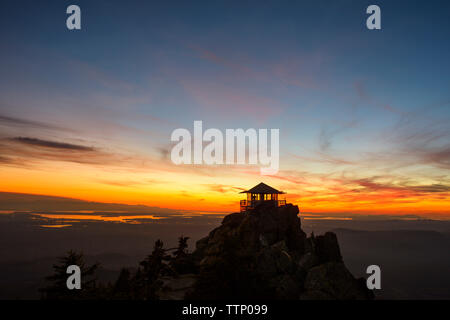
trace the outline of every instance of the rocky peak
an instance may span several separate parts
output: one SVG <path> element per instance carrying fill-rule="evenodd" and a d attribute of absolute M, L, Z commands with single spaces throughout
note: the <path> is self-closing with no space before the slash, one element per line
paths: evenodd
<path fill-rule="evenodd" d="M 365 286 L 364 279 L 356 280 L 344 265 L 336 235 L 330 231 L 323 235 L 307 237 L 301 228 L 298 206 L 289 204 L 278 208 L 268 201 L 250 211 L 235 213 L 225 216 L 221 225 L 210 232 L 208 236 L 198 241 L 192 257 L 198 268 L 195 284 L 186 294 L 185 298 L 204 299 L 242 298 L 247 299 L 263 298 L 276 299 L 372 299 L 373 295 Z"/>

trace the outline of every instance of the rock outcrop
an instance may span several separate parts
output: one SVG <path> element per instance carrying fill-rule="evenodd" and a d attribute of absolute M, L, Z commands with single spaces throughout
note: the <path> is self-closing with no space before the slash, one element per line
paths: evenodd
<path fill-rule="evenodd" d="M 269 202 L 262 204 L 251 211 L 231 214 L 224 217 L 222 224 L 196 243 L 196 250 L 190 255 L 197 267 L 197 273 L 188 275 L 190 287 L 183 291 L 185 299 L 355 299 L 370 299 L 374 296 L 365 286 L 365 279 L 355 279 L 345 266 L 342 259 L 336 235 L 330 232 L 323 235 L 307 237 L 301 228 L 298 207 L 290 204 L 278 208 Z M 162 298 L 171 296 L 171 290 L 166 286 Z M 178 291 L 176 296 L 181 298 L 182 294 Z M 175 279 L 170 284 L 175 287 L 174 283 Z"/>

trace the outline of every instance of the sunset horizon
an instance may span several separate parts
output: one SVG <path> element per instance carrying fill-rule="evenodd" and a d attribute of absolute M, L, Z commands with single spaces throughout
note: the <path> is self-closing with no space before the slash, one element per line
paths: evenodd
<path fill-rule="evenodd" d="M 450 219 L 449 136 L 448 81 L 435 79 L 449 64 L 447 59 L 436 61 L 448 55 L 450 49 L 444 40 L 439 51 L 407 53 L 410 59 L 392 60 L 404 54 L 409 45 L 417 42 L 426 47 L 430 41 L 424 31 L 414 38 L 402 35 L 401 44 L 396 40 L 404 28 L 402 22 L 386 16 L 386 24 L 390 26 L 389 36 L 350 25 L 341 15 L 352 17 L 359 12 L 359 7 L 346 3 L 348 10 L 335 11 L 333 5 L 320 9 L 308 4 L 293 16 L 279 8 L 266 26 L 255 16 L 253 23 L 261 29 L 256 30 L 246 21 L 244 13 L 235 15 L 232 23 L 203 18 L 210 27 L 200 32 L 180 10 L 174 13 L 172 24 L 152 15 L 142 19 L 142 6 L 132 5 L 125 10 L 106 10 L 98 2 L 86 4 L 85 16 L 86 28 L 73 32 L 44 23 L 59 13 L 56 7 L 37 15 L 25 14 L 31 25 L 40 25 L 37 32 L 7 17 L 2 20 L 11 26 L 4 43 L 1 83 L 0 139 L 2 191 L 71 197 L 89 201 L 114 202 L 204 211 L 215 210 L 232 211 L 240 197 L 236 191 L 264 181 L 287 192 L 288 201 L 299 204 L 302 211 L 395 214 L 416 214 Z M 194 120 L 203 120 L 203 128 L 234 129 L 280 128 L 280 156 L 278 173 L 272 176 L 261 176 L 258 165 L 175 165 L 171 160 L 171 132 L 180 127 L 192 131 Z M 313 23 L 306 16 L 307 10 L 336 22 L 336 27 L 319 36 Z M 389 47 L 390 57 L 381 58 L 378 52 Z M 437 40 L 446 35 L 443 29 L 433 34 Z M 170 8 L 159 3 L 158 10 L 165 12 Z M 226 43 L 233 43 L 240 51 L 231 50 Z M 386 4 L 388 10 L 397 10 L 395 4 Z M 280 22 L 281 15 L 292 24 Z M 206 5 L 205 12 L 217 12 Z M 114 33 L 114 40 L 107 37 L 108 32 Z M 419 14 L 440 15 L 426 11 Z M 90 23 L 101 19 L 101 24 Z"/>
<path fill-rule="evenodd" d="M 2 0 L 0 6 L 0 190 L 0 300 L 141 300 L 222 301 L 235 300 L 291 301 L 296 311 L 305 300 L 419 300 L 450 298 L 450 80 L 450 1 L 398 0 L 195 1 L 119 0 Z M 234 314 L 223 305 L 203 306 L 185 303 L 172 310 L 179 316 Z M 276 314 L 271 304 L 240 310 Z"/>

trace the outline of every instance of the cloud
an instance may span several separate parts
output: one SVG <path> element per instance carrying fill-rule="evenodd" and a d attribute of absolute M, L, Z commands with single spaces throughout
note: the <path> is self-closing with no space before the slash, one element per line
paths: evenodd
<path fill-rule="evenodd" d="M 7 165 L 31 166 L 38 165 L 40 160 L 49 161 L 62 161 L 88 165 L 117 166 L 134 170 L 145 167 L 149 162 L 153 162 L 151 159 L 133 154 L 126 154 L 122 152 L 116 152 L 106 149 L 61 141 L 56 141 L 31 137 L 13 137 L 0 140 L 0 154 L 2 154 L 3 161 L 0 160 L 0 164 Z"/>
<path fill-rule="evenodd" d="M 274 83 L 278 85 L 281 83 L 288 86 L 312 89 L 318 89 L 319 86 L 315 78 L 318 70 L 329 57 L 320 52 L 314 52 L 310 55 L 301 57 L 280 51 L 281 55 L 274 60 L 270 60 L 262 62 L 256 68 L 254 59 L 250 57 L 246 58 L 242 56 L 232 58 L 223 54 L 191 44 L 187 44 L 188 48 L 192 50 L 198 54 L 200 58 L 219 66 L 229 70 L 238 75 L 239 78 L 245 78 L 253 82 L 258 81 L 262 83 Z"/>
<path fill-rule="evenodd" d="M 425 193 L 448 192 L 450 191 L 450 186 L 439 184 L 430 184 L 432 185 L 422 186 L 416 186 L 408 187 L 411 189 L 416 191 Z"/>
<path fill-rule="evenodd" d="M 353 120 L 336 126 L 327 125 L 326 127 L 322 127 L 320 132 L 319 135 L 319 149 L 323 152 L 329 151 L 330 148 L 332 143 L 332 139 L 336 137 L 339 134 L 347 130 L 348 129 L 353 128 L 357 126 L 358 122 L 357 120 Z"/>
<path fill-rule="evenodd" d="M 237 87 L 233 85 L 225 84 L 221 84 L 217 82 L 210 82 L 198 81 L 194 79 L 185 79 L 179 80 L 184 89 L 198 104 L 202 112 L 210 112 L 221 117 L 234 117 L 237 115 L 255 120 L 262 124 L 272 117 L 282 113 L 286 106 L 283 102 L 274 99 L 249 92 L 241 87 Z"/>
<path fill-rule="evenodd" d="M 172 147 L 172 145 L 166 145 L 164 146 L 159 146 L 154 148 L 156 151 L 160 156 L 161 160 L 168 161 L 170 161 L 170 155 Z"/>
<path fill-rule="evenodd" d="M 450 128 L 448 124 L 450 120 L 445 114 L 441 114 L 437 117 L 430 114 L 430 110 L 422 109 L 402 116 L 395 125 L 392 130 L 386 132 L 381 135 L 389 145 L 389 159 L 384 159 L 399 166 L 420 164 L 446 169 L 450 169 Z"/>
<path fill-rule="evenodd" d="M 344 210 L 350 212 L 372 212 L 376 213 L 397 212 L 413 212 L 435 212 L 445 210 L 444 201 L 448 200 L 450 193 L 450 181 L 444 177 L 440 177 L 439 182 L 421 183 L 410 176 L 403 176 L 395 174 L 376 175 L 357 178 L 363 173 L 352 170 L 346 173 L 346 171 L 330 173 L 314 173 L 306 171 L 282 170 L 276 175 L 269 178 L 287 182 L 283 185 L 277 185 L 279 189 L 287 192 L 287 198 L 299 203 L 304 210 L 311 210 L 320 212 L 334 210 Z"/>
<path fill-rule="evenodd" d="M 276 179 L 285 181 L 293 184 L 306 186 L 304 185 L 311 185 L 311 181 L 310 180 L 311 174 L 310 174 L 306 172 L 300 172 L 292 170 L 282 170 L 276 175 L 272 175 L 269 177 Z"/>
<path fill-rule="evenodd" d="M 165 183 L 161 180 L 148 179 L 138 180 L 105 180 L 101 179 L 97 181 L 99 182 L 108 185 L 120 187 L 139 186 L 145 185 L 156 184 Z"/>
<path fill-rule="evenodd" d="M 30 163 L 25 159 L 24 159 L 16 157 L 3 156 L 4 155 L 0 156 L 0 166 L 18 167 L 22 168 L 25 167 L 29 167 Z M 0 149 L 1 151 L 1 147 Z"/>
<path fill-rule="evenodd" d="M 414 150 L 419 157 L 422 163 L 427 163 L 439 167 L 446 169 L 450 169 L 450 145 L 441 148 L 437 147 L 433 148 L 429 147 Z"/>
<path fill-rule="evenodd" d="M 399 115 L 405 114 L 390 104 L 387 103 L 383 101 L 381 101 L 369 94 L 365 84 L 363 81 L 357 81 L 354 83 L 354 87 L 358 98 L 360 103 L 361 102 L 365 104 L 363 105 L 370 105 L 383 111 L 386 111 Z"/>
<path fill-rule="evenodd" d="M 311 162 L 319 163 L 323 163 L 335 165 L 353 165 L 357 162 L 348 160 L 335 157 L 324 152 L 316 152 L 317 156 L 318 157 L 312 157 L 300 156 L 295 154 L 289 153 L 292 156 L 297 159 L 298 159 Z"/>
<path fill-rule="evenodd" d="M 137 213 L 142 214 L 171 215 L 181 214 L 180 211 L 171 209 L 141 205 L 131 205 L 116 203 L 107 203 L 87 201 L 73 198 L 62 197 L 21 193 L 0 192 L 0 210 L 26 211 L 29 212 L 39 212 L 44 211 L 48 213 L 75 212 L 80 215 L 84 214 L 89 215 L 98 212 L 108 213 L 108 215 L 121 214 L 133 214 Z"/>
<path fill-rule="evenodd" d="M 6 164 L 14 162 L 12 161 L 14 160 L 8 157 L 0 156 L 0 163 L 6 163 Z"/>
<path fill-rule="evenodd" d="M 66 128 L 64 128 L 50 124 L 42 122 L 20 118 L 3 115 L 0 114 L 0 125 L 7 126 L 22 127 L 38 129 L 58 130 L 65 131 L 73 131 Z"/>
<path fill-rule="evenodd" d="M 210 50 L 205 49 L 197 46 L 195 45 L 188 45 L 189 48 L 193 50 L 199 54 L 201 58 L 222 66 L 233 70 L 240 73 L 253 74 L 253 71 L 249 68 L 248 67 L 238 63 L 232 62 L 232 61 L 218 55 Z"/>
<path fill-rule="evenodd" d="M 245 191 L 246 189 L 229 185 L 217 184 L 208 184 L 204 185 L 207 186 L 210 190 L 221 193 L 236 193 L 241 191 Z"/>
<path fill-rule="evenodd" d="M 450 186 L 442 184 L 418 185 L 411 185 L 408 180 L 395 184 L 390 182 L 386 182 L 382 183 L 377 181 L 380 177 L 377 176 L 373 177 L 360 179 L 350 180 L 343 182 L 346 184 L 355 184 L 359 186 L 359 187 L 363 187 L 365 192 L 371 192 L 386 193 L 384 192 L 395 193 L 399 197 L 405 196 L 409 197 L 413 197 L 422 196 L 427 194 L 442 193 L 446 193 L 450 192 Z M 352 190 L 353 193 L 356 190 Z"/>
<path fill-rule="evenodd" d="M 37 138 L 21 137 L 13 137 L 15 138 L 10 138 L 9 140 L 20 143 L 33 146 L 49 148 L 57 149 L 70 150 L 81 151 L 85 151 L 90 152 L 95 150 L 94 148 L 81 145 L 79 145 L 68 143 L 51 141 L 38 139 Z"/>

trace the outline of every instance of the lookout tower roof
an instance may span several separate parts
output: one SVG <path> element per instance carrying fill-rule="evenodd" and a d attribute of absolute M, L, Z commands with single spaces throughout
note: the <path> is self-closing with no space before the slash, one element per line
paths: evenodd
<path fill-rule="evenodd" d="M 284 194 L 284 192 L 277 190 L 271 187 L 264 183 L 261 183 L 248 190 L 240 192 L 241 193 L 264 194 Z"/>

